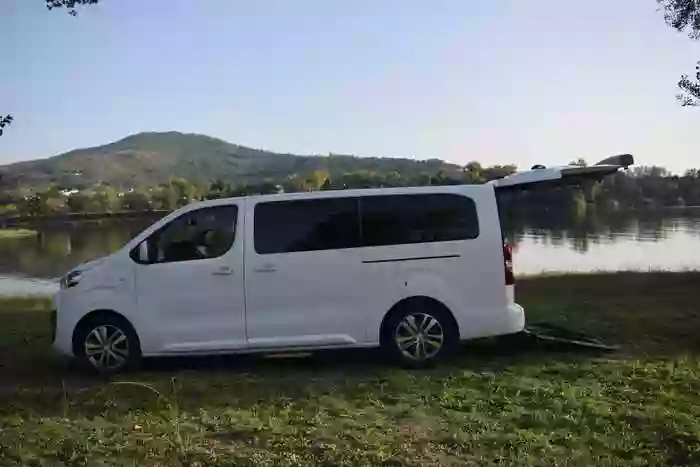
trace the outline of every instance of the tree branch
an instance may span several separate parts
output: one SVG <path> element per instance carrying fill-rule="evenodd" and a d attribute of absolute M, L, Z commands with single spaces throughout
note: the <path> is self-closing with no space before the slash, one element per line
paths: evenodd
<path fill-rule="evenodd" d="M 96 4 L 100 0 L 45 0 L 46 5 L 49 10 L 56 8 L 63 8 L 67 9 L 68 13 L 73 16 L 77 15 L 76 7 L 79 6 Z"/>
<path fill-rule="evenodd" d="M 668 25 L 680 32 L 687 32 L 690 37 L 694 39 L 700 39 L 700 2 L 697 0 L 656 0 L 664 8 L 664 17 Z"/>
<path fill-rule="evenodd" d="M 664 17 L 668 25 L 680 32 L 686 32 L 690 38 L 696 40 L 700 39 L 700 0 L 656 0 L 664 8 Z M 700 60 L 696 68 L 696 73 L 694 81 L 687 75 L 682 75 L 678 83 L 681 92 L 676 96 L 682 106 L 700 107 Z"/>
<path fill-rule="evenodd" d="M 681 89 L 681 93 L 677 95 L 677 97 L 681 103 L 682 106 L 687 106 L 700 107 L 700 60 L 696 67 L 696 73 L 694 81 L 687 75 L 682 75 L 678 83 L 678 87 Z"/>
<path fill-rule="evenodd" d="M 8 115 L 4 116 L 0 116 L 0 136 L 4 135 L 3 134 L 4 128 L 11 124 L 13 120 L 14 119 L 12 115 Z"/>

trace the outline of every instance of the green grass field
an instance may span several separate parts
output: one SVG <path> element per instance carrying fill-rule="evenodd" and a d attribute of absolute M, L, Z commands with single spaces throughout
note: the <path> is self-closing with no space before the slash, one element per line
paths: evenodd
<path fill-rule="evenodd" d="M 430 370 L 408 371 L 385 365 L 373 351 L 324 353 L 311 358 L 281 359 L 242 357 L 147 362 L 145 370 L 106 382 L 80 375 L 49 351 L 48 302 L 34 299 L 0 299 L 0 465 L 136 466 L 291 465 L 510 465 L 515 466 L 700 465 L 700 308 L 697 297 L 700 273 L 621 273 L 529 278 L 518 283 L 518 299 L 526 308 L 529 321 L 547 320 L 592 333 L 622 348 L 611 355 L 537 348 L 507 338 L 468 343 L 455 361 Z"/>

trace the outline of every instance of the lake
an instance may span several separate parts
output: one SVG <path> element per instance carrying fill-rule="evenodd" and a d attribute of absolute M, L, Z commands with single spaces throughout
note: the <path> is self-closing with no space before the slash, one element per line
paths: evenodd
<path fill-rule="evenodd" d="M 689 209 L 655 214 L 620 213 L 585 217 L 576 219 L 544 214 L 527 220 L 508 221 L 508 240 L 514 245 L 516 274 L 522 275 L 549 272 L 584 272 L 600 270 L 677 270 L 700 269 L 700 255 L 695 253 L 695 248 L 700 242 L 700 210 Z M 0 240 L 0 295 L 17 294 L 51 294 L 57 289 L 57 278 L 77 264 L 97 258 L 116 250 L 150 224 L 153 220 L 129 220 L 57 225 L 40 228 L 38 236 Z"/>

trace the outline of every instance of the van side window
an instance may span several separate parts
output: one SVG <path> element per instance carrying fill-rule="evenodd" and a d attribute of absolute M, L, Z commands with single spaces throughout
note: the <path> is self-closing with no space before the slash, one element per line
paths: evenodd
<path fill-rule="evenodd" d="M 476 238 L 479 233 L 478 217 L 474 200 L 463 196 L 452 194 L 414 194 L 409 195 L 394 195 L 368 196 L 360 198 L 360 208 L 362 223 L 362 236 L 364 246 L 375 246 L 463 240 Z"/>
<path fill-rule="evenodd" d="M 360 230 L 357 198 L 321 198 L 311 199 L 267 202 L 256 204 L 254 215 L 254 249 L 259 254 L 270 254 L 352 248 L 360 246 Z"/>
<path fill-rule="evenodd" d="M 150 263 L 160 263 L 184 261 L 213 258 L 221 256 L 231 249 L 234 241 L 237 212 L 237 206 L 230 205 L 204 208 L 188 212 L 175 219 L 153 234 L 147 239 Z"/>

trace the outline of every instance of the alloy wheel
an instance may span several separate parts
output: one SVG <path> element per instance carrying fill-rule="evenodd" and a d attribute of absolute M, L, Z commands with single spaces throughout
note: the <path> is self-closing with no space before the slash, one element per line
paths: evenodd
<path fill-rule="evenodd" d="M 125 333 L 119 328 L 113 325 L 99 325 L 92 329 L 85 338 L 84 345 L 84 349 L 85 355 L 89 362 L 97 369 L 101 371 L 109 371 L 118 369 L 125 365 L 129 358 L 129 341 Z"/>
<path fill-rule="evenodd" d="M 437 318 L 427 313 L 414 313 L 406 316 L 400 321 L 396 328 L 394 335 L 394 341 L 396 346 L 405 357 L 415 361 L 425 361 L 429 360 L 437 355 L 443 347 L 445 341 L 445 337 L 442 326 Z"/>

